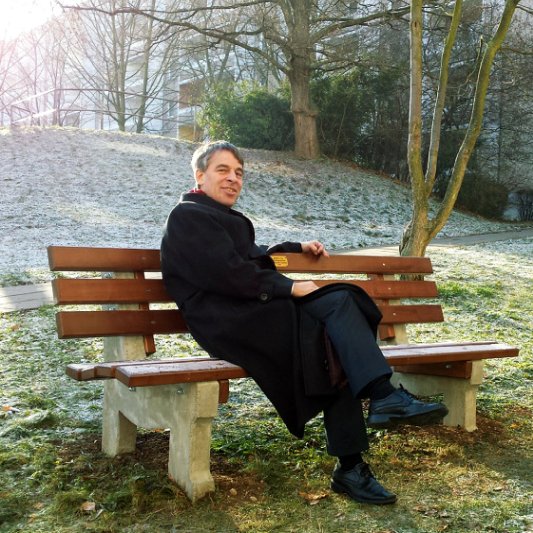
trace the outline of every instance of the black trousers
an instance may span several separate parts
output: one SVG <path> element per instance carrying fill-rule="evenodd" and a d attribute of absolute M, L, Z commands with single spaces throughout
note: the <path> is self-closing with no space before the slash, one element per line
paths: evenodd
<path fill-rule="evenodd" d="M 340 390 L 335 400 L 324 411 L 324 420 L 327 442 L 327 450 L 330 455 L 341 456 L 361 452 L 368 449 L 368 441 L 360 396 L 361 391 L 372 381 L 385 375 L 391 375 L 392 372 L 380 349 L 364 315 L 357 304 L 355 296 L 349 291 L 339 290 L 324 295 L 303 304 L 307 312 L 323 324 L 332 343 L 336 350 L 348 380 L 348 385 Z"/>

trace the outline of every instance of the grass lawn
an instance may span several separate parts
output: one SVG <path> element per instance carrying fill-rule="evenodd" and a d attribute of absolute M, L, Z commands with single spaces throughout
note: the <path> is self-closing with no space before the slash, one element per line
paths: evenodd
<path fill-rule="evenodd" d="M 417 341 L 472 340 L 495 339 L 521 346 L 520 358 L 488 361 L 485 380 L 479 391 L 478 432 L 440 426 L 371 432 L 372 450 L 366 457 L 382 483 L 400 496 L 397 505 L 380 507 L 357 504 L 329 490 L 329 477 L 335 461 L 325 451 L 321 418 L 311 421 L 304 441 L 292 438 L 251 380 L 233 382 L 230 402 L 222 407 L 214 425 L 212 466 L 218 490 L 193 506 L 167 476 L 168 432 L 139 432 L 137 453 L 109 460 L 99 450 L 102 383 L 76 383 L 63 375 L 66 363 L 96 359 L 101 348 L 100 341 L 58 341 L 55 335 L 54 308 L 0 315 L 0 532 L 241 532 L 362 532 L 366 533 L 509 532 L 533 531 L 533 405 L 532 240 L 465 248 L 430 249 L 447 319 L 445 324 L 412 327 L 410 334 Z M 194 341 L 162 339 L 160 356 L 196 352 Z"/>

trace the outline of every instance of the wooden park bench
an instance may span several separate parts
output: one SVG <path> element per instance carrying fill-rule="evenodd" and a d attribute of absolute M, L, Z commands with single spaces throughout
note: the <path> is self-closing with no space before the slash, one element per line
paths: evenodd
<path fill-rule="evenodd" d="M 170 428 L 169 474 L 193 501 L 215 489 L 210 469 L 211 425 L 219 404 L 228 401 L 229 380 L 248 376 L 243 369 L 227 362 L 204 356 L 154 360 L 146 357 L 156 352 L 154 334 L 187 334 L 187 326 L 176 306 L 153 306 L 171 301 L 160 278 L 160 250 L 150 249 L 88 248 L 51 246 L 48 250 L 51 271 L 71 273 L 72 278 L 60 277 L 52 282 L 56 304 L 68 307 L 56 313 L 59 338 L 104 337 L 103 361 L 98 363 L 72 363 L 67 368 L 67 374 L 78 381 L 104 379 L 102 449 L 111 456 L 135 450 L 137 428 Z M 444 320 L 441 305 L 427 301 L 438 296 L 435 281 L 399 279 L 406 274 L 432 274 L 430 258 L 348 255 L 335 255 L 317 258 L 302 254 L 276 254 L 273 258 L 279 271 L 305 278 L 309 273 L 321 285 L 339 280 L 360 285 L 373 297 L 383 313 L 379 336 L 386 357 L 395 370 L 394 379 L 415 394 L 425 396 L 441 394 L 449 412 L 443 423 L 453 426 L 462 426 L 468 431 L 476 430 L 476 391 L 482 381 L 483 359 L 517 356 L 518 348 L 491 341 L 408 344 L 405 324 L 439 322 Z"/>

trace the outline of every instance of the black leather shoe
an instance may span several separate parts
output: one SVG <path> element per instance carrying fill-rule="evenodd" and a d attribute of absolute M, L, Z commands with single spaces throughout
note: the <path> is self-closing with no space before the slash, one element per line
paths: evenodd
<path fill-rule="evenodd" d="M 367 421 L 368 426 L 375 428 L 390 428 L 400 424 L 407 424 L 420 426 L 432 424 L 440 422 L 447 414 L 448 410 L 444 404 L 438 403 L 426 403 L 418 400 L 400 385 L 400 388 L 383 399 L 371 401 L 369 407 L 369 413 Z"/>
<path fill-rule="evenodd" d="M 352 499 L 358 502 L 378 505 L 391 504 L 395 503 L 397 498 L 395 494 L 389 492 L 376 480 L 368 464 L 364 462 L 357 465 L 352 469 L 347 471 L 342 470 L 339 464 L 335 467 L 331 481 L 331 487 L 334 492 L 347 494 Z"/>

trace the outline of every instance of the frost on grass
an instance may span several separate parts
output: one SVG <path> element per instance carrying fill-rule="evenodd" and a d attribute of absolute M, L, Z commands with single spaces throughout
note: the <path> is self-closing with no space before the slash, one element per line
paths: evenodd
<path fill-rule="evenodd" d="M 533 389 L 530 384 L 533 377 L 533 302 L 531 295 L 533 288 L 533 239 L 522 240 L 492 243 L 465 247 L 441 248 L 431 248 L 430 253 L 435 270 L 435 279 L 440 291 L 440 301 L 443 306 L 445 322 L 435 324 L 417 324 L 408 326 L 410 340 L 418 342 L 468 341 L 481 341 L 494 340 L 516 346 L 521 350 L 518 358 L 489 359 L 485 363 L 485 380 L 480 389 L 479 397 L 485 408 L 503 401 L 517 401 L 524 406 L 533 406 Z"/>
<path fill-rule="evenodd" d="M 43 281 L 50 278 L 47 266 L 46 247 L 51 244 L 62 245 L 133 247 L 158 247 L 166 217 L 183 192 L 193 186 L 190 158 L 195 145 L 163 137 L 71 129 L 23 129 L 13 131 L 3 130 L 0 146 L 2 201 L 0 212 L 0 277 L 3 285 Z M 409 190 L 385 178 L 338 162 L 296 160 L 286 153 L 244 149 L 246 175 L 243 195 L 236 208 L 246 213 L 256 224 L 258 242 L 268 244 L 288 240 L 322 239 L 329 249 L 346 249 L 398 243 L 403 228 L 410 216 Z M 442 235 L 457 235 L 510 229 L 508 224 L 494 223 L 454 212 Z"/>

